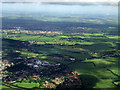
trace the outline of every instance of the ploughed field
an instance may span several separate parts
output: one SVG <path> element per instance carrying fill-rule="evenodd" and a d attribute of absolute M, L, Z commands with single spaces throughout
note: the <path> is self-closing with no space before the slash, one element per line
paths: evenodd
<path fill-rule="evenodd" d="M 3 33 L 3 43 L 2 41 L 3 47 L 3 61 L 7 60 L 9 65 L 6 65 L 4 69 L 3 70 L 3 75 L 6 77 L 3 77 L 4 86 L 2 87 L 8 87 L 12 88 L 9 85 L 20 88 L 61 88 L 61 85 L 66 87 L 70 87 L 71 84 L 69 80 L 76 80 L 75 84 L 79 87 L 90 88 L 114 88 L 118 86 L 119 86 L 119 82 L 118 77 L 119 77 L 118 70 L 118 60 L 119 52 L 118 47 L 119 43 L 117 35 L 110 35 L 106 33 L 84 33 L 73 35 L 75 34 L 58 34 L 60 35 L 52 34 L 36 34 L 38 35 L 32 34 L 27 34 L 23 33 L 19 34 L 11 33 Z M 77 78 L 77 80 L 72 77 L 68 76 L 72 75 Z M 70 85 L 66 86 L 66 84 L 67 83 Z"/>

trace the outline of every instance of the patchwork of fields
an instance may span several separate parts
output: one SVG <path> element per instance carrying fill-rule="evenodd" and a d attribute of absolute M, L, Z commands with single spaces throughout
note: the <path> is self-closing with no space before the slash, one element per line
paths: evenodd
<path fill-rule="evenodd" d="M 113 88 L 117 87 L 115 83 L 118 81 L 118 75 L 119 77 L 118 70 L 118 55 L 119 57 L 118 46 L 119 42 L 118 41 L 118 36 L 114 36 L 103 33 L 96 33 L 92 34 L 88 33 L 84 33 L 79 35 L 40 35 L 18 34 L 11 34 L 13 33 L 7 34 L 3 33 L 3 60 L 7 58 L 10 63 L 14 63 L 14 65 L 13 66 L 20 62 L 20 61 L 16 59 L 12 60 L 8 57 L 16 58 L 19 57 L 24 58 L 22 57 L 27 57 L 35 59 L 39 59 L 43 61 L 47 62 L 51 64 L 57 64 L 59 63 L 64 65 L 71 69 L 73 71 L 77 72 L 78 75 L 80 75 L 82 86 L 86 88 Z M 37 80 L 33 78 L 33 82 L 32 83 L 31 79 L 27 79 L 28 81 L 23 80 L 12 83 L 11 85 L 16 86 L 22 88 L 45 87 L 40 85 L 42 84 L 42 83 L 46 85 L 45 81 L 47 80 L 45 79 L 44 79 L 40 82 Z M 52 79 L 50 76 L 49 83 Z M 42 77 L 47 77 L 45 76 L 44 76 Z M 4 86 L 2 87 L 7 87 L 5 86 Z"/>

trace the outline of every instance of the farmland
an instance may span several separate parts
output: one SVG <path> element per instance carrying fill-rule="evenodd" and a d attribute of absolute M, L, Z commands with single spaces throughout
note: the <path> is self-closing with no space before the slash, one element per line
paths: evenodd
<path fill-rule="evenodd" d="M 2 14 L 0 17 L 2 21 L 2 30 L 0 36 L 2 40 L 2 49 L 0 52 L 2 56 L 2 61 L 0 61 L 2 73 L 2 85 L 2 89 L 42 89 L 46 88 L 51 89 L 59 89 L 68 88 L 72 89 L 83 88 L 120 88 L 120 82 L 118 70 L 119 59 L 120 53 L 119 46 L 120 42 L 119 41 L 118 26 L 118 22 L 117 5 L 114 3 L 78 3 L 70 2 L 72 3 L 57 2 L 49 3 L 51 2 L 29 3 L 19 2 L 12 3 L 14 2 L 3 2 Z"/>
<path fill-rule="evenodd" d="M 26 33 L 21 34 L 9 33 L 9 30 L 8 33 L 9 34 L 3 33 L 3 53 L 6 53 L 3 59 L 5 59 L 13 53 L 17 53 L 11 58 L 15 58 L 14 60 L 8 59 L 9 63 L 13 62 L 15 66 L 16 64 L 23 61 L 25 57 L 32 58 L 36 60 L 41 60 L 47 62 L 51 64 L 59 64 L 67 66 L 70 70 L 75 71 L 81 76 L 81 78 L 84 87 L 93 88 L 112 88 L 116 87 L 113 83 L 118 79 L 117 77 L 119 76 L 118 71 L 118 60 L 119 52 L 117 51 L 118 47 L 118 36 L 114 36 L 103 33 L 96 33 L 92 34 L 88 33 L 82 33 L 78 35 L 74 35 L 62 34 L 61 35 L 43 34 L 38 35 L 32 34 L 24 34 Z M 36 83 L 28 83 L 32 81 L 25 82 L 25 80 L 21 81 L 18 81 L 10 85 L 17 86 L 23 88 L 43 87 L 45 86 L 41 86 L 42 84 L 41 85 L 37 79 Z M 90 84 L 91 80 L 92 78 L 93 80 L 93 84 Z M 56 77 L 58 76 L 53 76 L 48 80 L 52 80 L 52 77 Z M 20 62 L 17 57 L 21 57 Z M 8 72 L 11 69 L 13 69 L 8 67 Z M 50 83 L 49 84 L 54 86 L 54 84 Z M 87 81 L 84 80 L 86 77 Z M 25 60 L 30 60 L 26 58 Z M 17 72 L 16 69 L 14 73 Z M 19 45 L 20 44 L 19 48 L 17 45 Z M 12 46 L 14 47 L 12 49 L 11 45 Z M 12 52 L 8 52 L 12 50 Z M 90 77 L 91 79 L 87 78 Z M 40 82 L 44 82 L 44 79 L 43 81 Z M 71 72 L 66 72 L 69 73 Z M 42 76 L 45 77 L 47 76 Z"/>

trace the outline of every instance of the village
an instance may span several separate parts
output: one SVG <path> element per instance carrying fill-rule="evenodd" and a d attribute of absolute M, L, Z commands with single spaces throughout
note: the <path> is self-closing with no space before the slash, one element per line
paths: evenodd
<path fill-rule="evenodd" d="M 3 78 L 3 82 L 13 83 L 14 82 L 27 79 L 27 77 L 31 76 L 35 77 L 36 75 L 37 77 L 50 76 L 55 77 L 60 75 L 60 73 L 61 71 L 61 74 L 71 72 L 68 70 L 69 71 L 65 70 L 68 68 L 66 66 L 59 63 L 51 64 L 49 62 L 35 59 L 33 58 L 24 58 L 23 60 L 23 57 L 19 57 L 14 59 L 18 59 L 20 61 L 18 62 L 13 64 L 6 60 L 1 61 L 2 65 L 2 69 L 6 69 L 3 71 L 2 70 Z M 10 72 L 12 73 L 9 73 Z"/>
<path fill-rule="evenodd" d="M 32 34 L 36 35 L 39 34 L 37 35 L 42 34 L 52 34 L 55 35 L 53 34 L 58 35 L 62 34 L 62 32 L 54 31 L 43 31 L 37 30 L 38 31 L 33 30 L 35 31 L 30 30 L 32 31 L 28 30 L 20 29 L 20 27 L 16 27 L 17 29 L 6 30 L 2 30 L 3 33 L 8 34 L 10 33 L 17 34 L 23 33 L 28 34 Z"/>
<path fill-rule="evenodd" d="M 57 85 L 64 85 L 68 86 L 75 85 L 81 85 L 81 81 L 79 77 L 78 79 L 78 74 L 75 72 L 70 71 L 67 67 L 64 66 L 59 63 L 53 64 L 51 64 L 45 61 L 33 59 L 33 58 L 28 60 L 22 61 L 25 63 L 16 63 L 19 64 L 21 66 L 20 64 L 24 64 L 24 69 L 22 66 L 20 70 L 20 66 L 19 68 L 18 66 L 19 70 L 17 70 L 15 72 L 13 69 L 14 68 L 16 68 L 14 64 L 13 63 L 9 63 L 7 60 L 3 60 L 3 64 L 4 68 L 5 68 L 8 70 L 3 71 L 2 74 L 3 74 L 2 77 L 3 77 L 2 79 L 4 83 L 8 85 L 11 84 L 11 85 L 17 82 L 22 82 L 26 80 L 28 80 L 28 78 L 34 79 L 37 80 L 38 78 L 47 77 L 52 77 L 51 79 L 47 81 L 48 80 L 42 81 L 45 83 L 43 84 L 40 83 L 40 88 L 57 88 Z M 8 73 L 9 69 L 6 68 L 10 68 L 13 70 L 13 72 L 9 72 Z M 57 57 L 55 57 L 50 60 L 56 59 L 60 59 Z M 67 81 L 63 81 L 65 80 L 66 77 L 67 79 Z M 16 59 L 20 59 L 22 58 L 18 58 Z M 37 81 L 35 82 L 39 82 L 41 81 Z M 28 82 L 33 82 L 31 81 L 30 81 Z M 54 73 L 57 72 L 59 73 Z M 15 87 L 14 84 L 13 86 Z M 12 68 L 10 67 L 14 67 Z"/>

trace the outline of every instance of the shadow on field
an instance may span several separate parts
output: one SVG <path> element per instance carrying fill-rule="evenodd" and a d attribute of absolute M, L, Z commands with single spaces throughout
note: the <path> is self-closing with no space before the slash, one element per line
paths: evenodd
<path fill-rule="evenodd" d="M 99 80 L 97 80 L 99 79 L 94 76 L 90 75 L 83 75 L 85 74 L 81 75 L 80 76 L 82 84 L 82 88 L 93 88 Z"/>
<path fill-rule="evenodd" d="M 94 76 L 90 75 L 86 75 L 82 74 L 84 75 L 79 75 L 79 79 L 77 80 L 76 78 L 72 79 L 74 78 L 65 79 L 67 80 L 65 81 L 61 84 L 56 87 L 56 90 L 61 89 L 69 88 L 70 90 L 74 89 L 83 88 L 93 88 L 99 80 Z"/>

